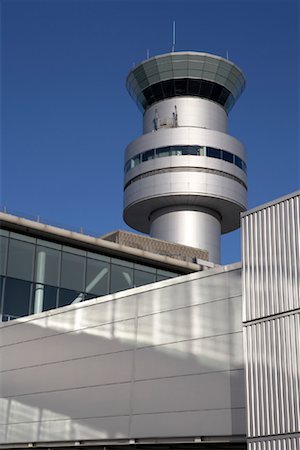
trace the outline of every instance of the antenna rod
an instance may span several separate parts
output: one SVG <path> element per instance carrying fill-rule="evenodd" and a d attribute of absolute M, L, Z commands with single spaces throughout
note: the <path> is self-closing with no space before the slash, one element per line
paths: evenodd
<path fill-rule="evenodd" d="M 172 52 L 176 51 L 175 50 L 176 36 L 176 23 L 174 19 L 173 24 L 173 35 L 172 48 Z"/>

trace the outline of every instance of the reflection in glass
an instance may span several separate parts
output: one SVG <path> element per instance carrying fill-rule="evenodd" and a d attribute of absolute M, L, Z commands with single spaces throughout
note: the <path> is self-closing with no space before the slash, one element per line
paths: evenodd
<path fill-rule="evenodd" d="M 211 157 L 221 159 L 221 150 L 219 149 L 208 147 L 207 146 L 206 153 L 208 157 Z"/>
<path fill-rule="evenodd" d="M 78 303 L 84 300 L 84 295 L 82 292 L 66 289 L 61 288 L 59 291 L 59 300 L 58 305 L 59 307 L 67 305 L 74 303 Z"/>
<path fill-rule="evenodd" d="M 129 160 L 131 168 L 138 162 L 140 163 L 157 157 L 176 156 L 188 155 L 203 156 L 211 157 L 225 160 L 236 165 L 246 172 L 247 168 L 245 162 L 238 157 L 227 151 L 215 148 L 202 146 L 170 146 L 166 147 L 161 147 L 156 149 L 152 149 L 140 154 L 135 156 L 135 162 L 133 159 Z M 129 167 L 127 162 L 125 167 Z"/>
<path fill-rule="evenodd" d="M 14 278 L 18 278 L 32 281 L 32 273 L 35 247 L 33 244 L 13 239 L 10 239 L 9 248 L 8 262 L 8 266 L 7 275 Z"/>
<path fill-rule="evenodd" d="M 111 270 L 111 285 L 110 292 L 112 293 L 124 290 L 133 287 L 133 269 L 125 266 L 120 266 L 113 264 L 112 263 Z"/>
<path fill-rule="evenodd" d="M 44 285 L 39 283 L 36 283 L 33 288 L 33 303 L 32 312 L 37 313 L 48 310 L 56 308 L 57 298 L 57 293 L 58 289 L 56 287 Z"/>
<path fill-rule="evenodd" d="M 138 270 L 135 270 L 134 273 L 134 286 L 136 287 L 144 285 L 155 282 L 156 280 L 156 275 L 155 273 L 151 273 Z"/>
<path fill-rule="evenodd" d="M 1 275 L 5 275 L 6 273 L 6 266 L 7 252 L 8 242 L 8 238 L 4 237 L 5 236 L 0 236 L 0 273 Z"/>
<path fill-rule="evenodd" d="M 49 248 L 41 246 L 37 246 L 36 254 L 35 271 L 35 281 L 41 283 L 50 284 L 48 285 L 58 286 L 59 279 L 60 257 L 60 252 L 56 250 Z"/>
<path fill-rule="evenodd" d="M 104 262 L 88 258 L 87 261 L 87 274 L 85 290 L 87 293 L 91 293 L 95 295 L 104 295 L 109 293 L 109 263 Z"/>
<path fill-rule="evenodd" d="M 228 162 L 233 163 L 233 154 L 228 152 L 224 150 L 222 152 L 222 159 Z"/>
<path fill-rule="evenodd" d="M 11 320 L 18 317 L 25 316 L 29 314 L 29 310 L 31 289 L 31 283 L 26 281 L 14 279 L 15 278 L 6 278 L 5 285 L 5 292 L 3 310 L 3 319 L 7 320 Z"/>
<path fill-rule="evenodd" d="M 84 287 L 85 263 L 85 258 L 81 256 L 69 253 L 63 252 L 62 255 L 61 285 L 62 287 L 75 290 L 82 291 Z"/>

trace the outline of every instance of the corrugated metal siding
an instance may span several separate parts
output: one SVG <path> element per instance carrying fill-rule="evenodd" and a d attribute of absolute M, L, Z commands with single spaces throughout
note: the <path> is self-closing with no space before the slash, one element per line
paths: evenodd
<path fill-rule="evenodd" d="M 289 438 L 279 439 L 272 439 L 261 442 L 253 442 L 248 444 L 248 449 L 251 450 L 299 450 L 300 448 L 300 437 L 287 437 Z"/>
<path fill-rule="evenodd" d="M 249 450 L 300 450 L 299 434 L 300 430 L 300 309 L 300 196 L 297 192 L 275 204 L 268 205 L 245 215 L 242 219 L 243 253 L 243 307 L 247 418 L 248 446 Z M 289 436 L 296 433 L 295 437 Z"/>
<path fill-rule="evenodd" d="M 297 313 L 245 327 L 246 374 L 247 396 L 248 430 L 248 436 L 253 437 L 298 432 L 300 428 L 300 314 Z"/>
<path fill-rule="evenodd" d="M 243 295 L 244 299 L 243 322 L 280 313 L 284 311 L 300 308 L 300 268 L 299 264 L 300 254 L 300 196 L 289 199 L 244 217 L 242 221 L 243 245 Z"/>

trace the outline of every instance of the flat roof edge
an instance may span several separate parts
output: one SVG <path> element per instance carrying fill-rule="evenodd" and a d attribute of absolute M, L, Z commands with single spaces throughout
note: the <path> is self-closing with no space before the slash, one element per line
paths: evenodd
<path fill-rule="evenodd" d="M 63 242 L 68 243 L 72 242 L 80 245 L 86 245 L 99 251 L 107 252 L 114 256 L 127 259 L 137 259 L 141 262 L 148 262 L 157 263 L 166 268 L 176 267 L 186 273 L 202 270 L 202 266 L 199 264 L 173 258 L 169 256 L 162 255 L 112 242 L 96 237 L 87 235 L 35 221 L 5 213 L 0 212 L 0 225 L 14 226 L 19 230 L 30 232 L 30 230 L 40 233 L 40 236 L 57 238 Z M 205 260 L 200 262 L 204 264 Z"/>
<path fill-rule="evenodd" d="M 297 190 L 293 192 L 282 196 L 278 198 L 252 208 L 244 212 L 242 212 L 240 217 L 243 218 L 249 215 L 259 211 L 275 205 L 276 204 L 289 200 L 295 197 L 300 196 L 300 190 Z"/>

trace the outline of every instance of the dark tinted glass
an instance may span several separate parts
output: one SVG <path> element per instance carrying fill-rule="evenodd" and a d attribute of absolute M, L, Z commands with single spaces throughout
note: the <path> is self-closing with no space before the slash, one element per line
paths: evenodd
<path fill-rule="evenodd" d="M 182 95 L 187 95 L 187 79 L 175 79 L 175 95 L 179 96 Z"/>
<path fill-rule="evenodd" d="M 164 95 L 165 98 L 169 98 L 173 96 L 174 96 L 175 93 L 174 84 L 173 80 L 162 81 L 162 87 Z"/>
<path fill-rule="evenodd" d="M 57 250 L 41 246 L 37 246 L 36 252 L 35 265 L 35 272 L 34 281 L 40 283 L 58 286 L 59 276 L 60 262 L 60 258 L 61 252 Z"/>
<path fill-rule="evenodd" d="M 4 277 L 0 276 L 0 312 L 1 314 L 2 306 L 2 290 L 4 282 Z M 0 320 L 1 322 L 1 317 Z"/>
<path fill-rule="evenodd" d="M 74 303 L 78 303 L 83 300 L 84 300 L 84 296 L 83 293 L 76 291 L 65 289 L 60 289 L 59 292 L 59 299 L 58 306 L 63 306 Z"/>
<path fill-rule="evenodd" d="M 156 101 L 161 99 L 164 98 L 164 94 L 163 92 L 161 83 L 158 83 L 151 86 L 152 92 L 153 97 L 157 100 Z"/>
<path fill-rule="evenodd" d="M 34 254 L 35 247 L 33 244 L 13 239 L 10 239 L 9 247 L 7 275 L 11 277 L 23 279 L 28 280 L 32 279 L 33 266 Z"/>
<path fill-rule="evenodd" d="M 144 285 L 155 282 L 156 280 L 156 274 L 154 273 L 149 273 L 137 270 L 135 270 L 134 275 L 134 286 L 137 287 L 143 285 Z"/>
<path fill-rule="evenodd" d="M 87 276 L 85 289 L 86 293 L 93 294 L 95 296 L 99 295 L 104 295 L 109 293 L 109 279 L 110 267 L 109 263 L 100 261 L 100 260 L 93 259 L 87 258 Z"/>
<path fill-rule="evenodd" d="M 56 287 L 39 284 L 33 285 L 32 303 L 31 312 L 36 313 L 43 311 L 45 311 L 56 308 L 57 294 L 58 289 Z"/>
<path fill-rule="evenodd" d="M 61 285 L 62 287 L 75 290 L 82 291 L 83 289 L 85 269 L 85 258 L 81 256 L 65 252 L 63 252 L 62 257 Z"/>
<path fill-rule="evenodd" d="M 31 291 L 31 283 L 29 282 L 12 278 L 6 278 L 3 311 L 3 315 L 5 320 L 10 320 L 19 317 L 24 316 L 29 314 L 30 299 Z"/>
<path fill-rule="evenodd" d="M 236 165 L 243 170 L 243 161 L 239 157 L 235 155 L 235 165 Z"/>
<path fill-rule="evenodd" d="M 5 236 L 0 236 L 0 274 L 5 275 L 6 273 L 6 264 L 7 254 L 8 242 L 8 238 L 4 237 Z"/>
<path fill-rule="evenodd" d="M 117 292 L 123 290 L 128 289 L 133 286 L 133 269 L 125 266 L 120 266 L 113 264 L 112 263 L 111 270 L 111 287 L 110 289 L 111 293 Z"/>
<path fill-rule="evenodd" d="M 171 278 L 178 276 L 178 274 L 173 272 L 162 270 L 157 270 L 157 281 L 160 281 Z"/>
<path fill-rule="evenodd" d="M 182 147 L 180 146 L 172 146 L 171 148 L 170 146 L 170 151 L 171 155 L 176 155 L 174 156 L 182 155 Z"/>
<path fill-rule="evenodd" d="M 154 103 L 156 101 L 152 92 L 151 87 L 146 88 L 143 92 L 143 94 L 146 100 L 148 105 L 150 105 Z"/>
<path fill-rule="evenodd" d="M 188 79 L 188 84 L 187 88 L 188 94 L 193 96 L 197 96 L 199 95 L 201 80 L 192 79 Z"/>
<path fill-rule="evenodd" d="M 233 154 L 232 154 L 228 152 L 223 150 L 222 153 L 222 159 L 231 163 L 233 163 Z"/>
<path fill-rule="evenodd" d="M 186 146 L 182 147 L 182 155 L 199 155 L 198 147 L 196 146 Z"/>
<path fill-rule="evenodd" d="M 169 156 L 170 154 L 170 147 L 161 147 L 163 148 L 156 149 L 156 153 L 158 157 L 162 157 Z"/>
<path fill-rule="evenodd" d="M 210 82 L 205 80 L 202 80 L 200 91 L 200 97 L 209 98 L 210 100 L 213 87 L 213 83 Z"/>
<path fill-rule="evenodd" d="M 153 159 L 154 159 L 154 150 L 152 149 L 147 151 L 142 154 L 142 160 L 143 162 L 146 161 Z"/>
<path fill-rule="evenodd" d="M 124 169 L 125 173 L 129 171 L 131 167 L 131 160 L 129 160 L 125 165 Z"/>
<path fill-rule="evenodd" d="M 218 158 L 221 159 L 221 150 L 209 147 L 207 147 L 206 153 L 208 157 Z"/>
<path fill-rule="evenodd" d="M 211 99 L 214 101 L 218 101 L 219 98 L 221 94 L 222 90 L 222 86 L 218 85 L 219 84 L 214 84 L 213 87 L 211 95 Z"/>
<path fill-rule="evenodd" d="M 223 106 L 226 104 L 229 108 L 233 105 L 234 101 L 233 97 L 227 89 L 217 83 L 211 81 L 188 78 L 182 78 L 176 79 L 162 81 L 149 86 L 143 90 L 143 95 L 145 98 L 148 106 L 152 105 L 152 104 L 165 98 L 168 98 L 176 96 L 187 95 L 203 97 L 217 102 Z"/>
<path fill-rule="evenodd" d="M 223 106 L 224 106 L 230 94 L 230 92 L 226 89 L 223 87 L 220 94 L 218 101 L 218 103 L 219 103 Z"/>

